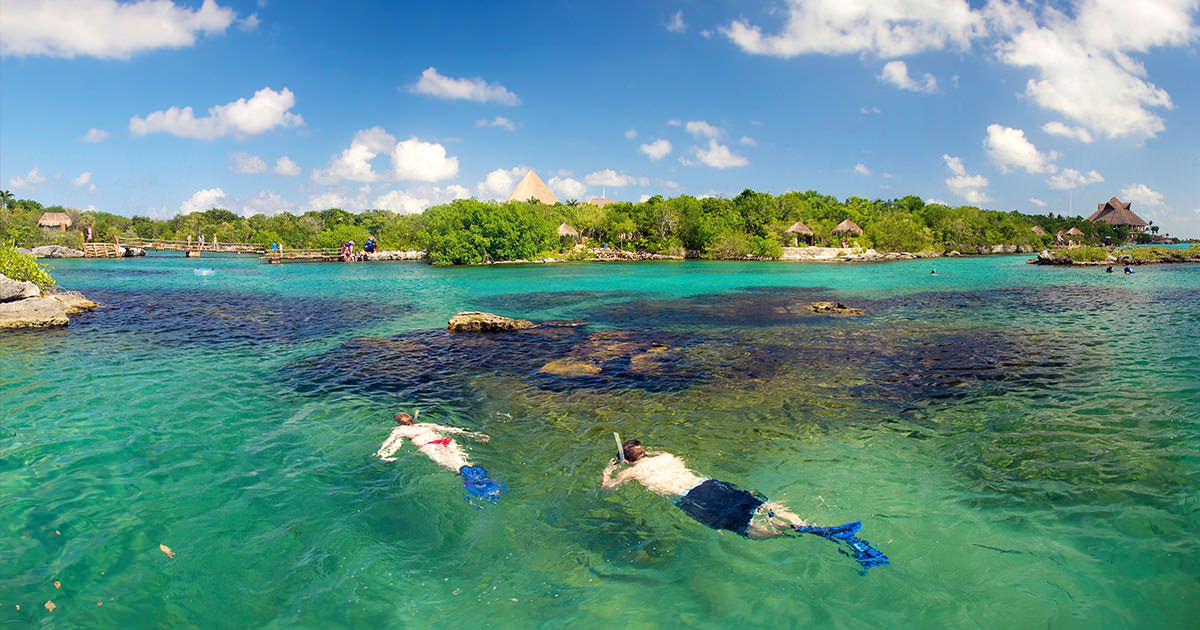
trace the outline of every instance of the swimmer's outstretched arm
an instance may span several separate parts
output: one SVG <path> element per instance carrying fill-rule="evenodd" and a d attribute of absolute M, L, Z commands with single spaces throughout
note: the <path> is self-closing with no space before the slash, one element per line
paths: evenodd
<path fill-rule="evenodd" d="M 618 463 L 614 457 L 608 464 L 602 473 L 602 482 L 601 487 L 606 490 L 610 490 L 631 478 L 633 469 L 629 468 L 623 470 L 614 477 L 612 477 L 612 473 L 616 470 Z"/>
<path fill-rule="evenodd" d="M 374 455 L 378 457 L 383 461 L 389 462 L 396 461 L 396 458 L 392 456 L 401 448 L 406 437 L 405 427 L 396 427 Z"/>

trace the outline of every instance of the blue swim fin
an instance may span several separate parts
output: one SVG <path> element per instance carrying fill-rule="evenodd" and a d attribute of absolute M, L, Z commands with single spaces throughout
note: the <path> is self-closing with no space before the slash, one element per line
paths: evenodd
<path fill-rule="evenodd" d="M 465 465 L 458 471 L 463 480 L 465 489 L 469 496 L 465 497 L 469 503 L 471 495 L 494 503 L 498 501 L 500 493 L 506 489 L 503 485 L 499 485 L 489 478 L 486 470 L 480 466 Z"/>
<path fill-rule="evenodd" d="M 861 528 L 861 520 L 834 527 L 796 526 L 795 531 L 803 533 L 810 533 L 844 545 L 839 545 L 840 552 L 853 558 L 863 569 L 859 575 L 865 575 L 867 570 L 873 567 L 891 564 L 888 557 L 866 541 L 858 538 L 857 534 Z"/>

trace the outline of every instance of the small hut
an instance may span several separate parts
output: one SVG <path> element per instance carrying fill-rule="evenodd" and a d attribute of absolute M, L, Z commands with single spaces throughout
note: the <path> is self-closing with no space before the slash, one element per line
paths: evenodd
<path fill-rule="evenodd" d="M 571 243 L 577 243 L 579 240 L 579 232 L 565 221 L 557 228 L 557 234 L 563 239 L 571 239 Z"/>
<path fill-rule="evenodd" d="M 846 218 L 843 222 L 839 223 L 832 231 L 833 235 L 844 234 L 861 235 L 864 231 L 863 229 L 850 219 Z"/>
<path fill-rule="evenodd" d="M 1131 202 L 1122 202 L 1114 196 L 1107 202 L 1099 204 L 1097 211 L 1088 217 L 1088 221 L 1094 222 L 1103 221 L 1115 227 L 1123 226 L 1128 228 L 1132 233 L 1143 232 L 1149 224 L 1130 210 Z"/>
<path fill-rule="evenodd" d="M 785 230 L 785 234 L 793 234 L 793 245 L 798 246 L 800 236 L 806 236 L 806 243 L 811 243 L 811 239 L 814 234 L 812 230 L 800 220 L 799 220 Z"/>
<path fill-rule="evenodd" d="M 1080 236 L 1080 237 L 1084 236 L 1084 233 L 1076 227 L 1072 227 L 1072 228 L 1068 230 L 1065 234 L 1068 236 Z"/>
<path fill-rule="evenodd" d="M 510 202 L 524 202 L 534 199 L 543 204 L 550 205 L 556 204 L 558 200 L 535 172 L 530 169 L 506 200 Z"/>
<path fill-rule="evenodd" d="M 37 222 L 38 226 L 43 228 L 58 229 L 68 229 L 72 224 L 71 218 L 67 213 L 59 212 L 45 212 Z"/>
<path fill-rule="evenodd" d="M 588 200 L 587 203 L 590 205 L 601 208 L 611 204 L 615 203 L 615 201 L 611 199 L 604 197 L 594 198 Z"/>
<path fill-rule="evenodd" d="M 1047 235 L 1047 233 L 1041 226 L 1035 225 L 1031 227 L 1031 232 L 1036 235 L 1043 236 Z"/>

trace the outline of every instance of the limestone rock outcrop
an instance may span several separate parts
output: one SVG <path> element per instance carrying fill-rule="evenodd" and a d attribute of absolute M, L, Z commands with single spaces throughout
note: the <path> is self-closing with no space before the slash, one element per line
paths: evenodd
<path fill-rule="evenodd" d="M 500 332 L 527 329 L 535 326 L 531 321 L 523 319 L 516 319 L 485 312 L 469 311 L 471 312 L 461 312 L 451 317 L 448 323 L 448 331 L 453 332 Z"/>

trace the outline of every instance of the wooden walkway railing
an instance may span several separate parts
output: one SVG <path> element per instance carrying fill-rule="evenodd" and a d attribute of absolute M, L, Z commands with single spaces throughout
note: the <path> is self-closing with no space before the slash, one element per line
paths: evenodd
<path fill-rule="evenodd" d="M 130 238 L 124 240 L 123 244 L 128 247 L 137 247 L 149 250 L 218 253 L 257 254 L 263 254 L 267 249 L 262 244 L 246 243 L 207 242 L 202 245 L 196 239 L 190 242 L 183 240 Z"/>
<path fill-rule="evenodd" d="M 125 238 L 116 243 L 98 242 L 84 242 L 84 257 L 95 258 L 116 258 L 121 256 L 121 247 L 134 247 L 148 250 L 185 252 L 190 256 L 215 253 L 226 254 L 254 254 L 271 263 L 292 262 L 333 262 L 342 260 L 341 248 L 294 249 L 283 247 L 277 251 L 259 244 L 242 243 L 208 242 L 201 246 L 199 242 L 194 240 L 190 242 L 179 240 L 135 238 Z"/>
<path fill-rule="evenodd" d="M 115 243 L 99 242 L 85 242 L 83 245 L 84 258 L 117 258 L 121 257 L 120 247 Z"/>

